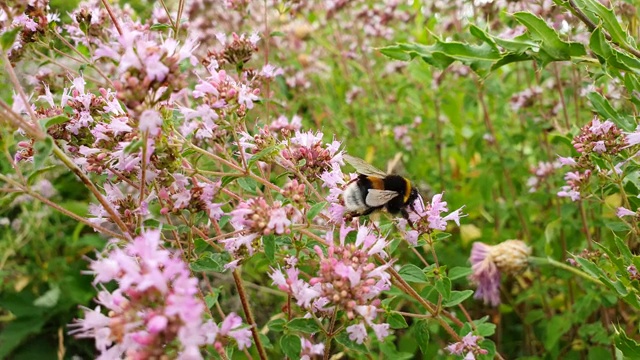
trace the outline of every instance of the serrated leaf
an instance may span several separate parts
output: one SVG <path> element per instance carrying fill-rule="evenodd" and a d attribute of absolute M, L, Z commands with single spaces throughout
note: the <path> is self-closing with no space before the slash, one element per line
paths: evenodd
<path fill-rule="evenodd" d="M 35 154 L 33 155 L 34 169 L 41 169 L 43 165 L 47 158 L 51 155 L 53 148 L 54 144 L 52 136 L 47 136 L 44 140 L 40 141 L 36 141 L 35 146 L 34 144 Z"/>
<path fill-rule="evenodd" d="M 292 320 L 286 325 L 288 329 L 296 331 L 305 332 L 303 333 L 313 334 L 318 332 L 322 330 L 321 329 L 317 322 L 313 319 L 309 318 L 298 318 Z"/>
<path fill-rule="evenodd" d="M 570 48 L 569 44 L 561 39 L 556 31 L 547 24 L 543 19 L 528 12 L 516 12 L 514 16 L 518 22 L 525 26 L 533 39 L 541 42 L 541 48 L 555 60 L 570 60 Z"/>
<path fill-rule="evenodd" d="M 623 129 L 628 131 L 632 131 L 636 128 L 630 121 L 618 113 L 611 105 L 608 100 L 603 97 L 603 96 L 596 92 L 590 92 L 587 96 L 595 110 L 604 120 L 610 120 Z"/>
<path fill-rule="evenodd" d="M 576 2 L 577 6 L 582 9 L 586 13 L 591 13 L 597 17 L 599 21 L 593 21 L 596 23 L 601 23 L 604 28 L 609 34 L 612 40 L 618 44 L 627 46 L 631 46 L 630 39 L 626 31 L 622 27 L 613 10 L 606 7 L 598 1 L 594 0 L 581 0 Z"/>
<path fill-rule="evenodd" d="M 301 346 L 301 341 L 299 337 L 292 334 L 288 334 L 283 336 L 280 340 L 280 345 L 283 351 L 288 357 L 292 359 L 296 359 L 300 358 Z"/>
<path fill-rule="evenodd" d="M 426 277 L 424 273 L 421 269 L 416 266 L 411 264 L 407 264 L 402 267 L 398 272 L 403 279 L 408 282 L 419 283 L 427 283 Z"/>
<path fill-rule="evenodd" d="M 448 302 L 447 300 L 443 305 L 446 307 L 450 307 L 455 306 L 461 303 L 472 295 L 475 292 L 472 290 L 466 290 L 462 291 L 452 291 Z"/>
<path fill-rule="evenodd" d="M 403 61 L 410 61 L 412 58 L 404 49 L 399 46 L 395 45 L 391 46 L 389 46 L 378 49 L 382 54 L 392 59 Z"/>
<path fill-rule="evenodd" d="M 621 254 L 623 259 L 628 263 L 632 262 L 633 255 L 630 250 L 628 246 L 626 245 L 622 239 L 614 234 L 614 239 L 616 246 Z"/>
<path fill-rule="evenodd" d="M 486 33 L 486 32 L 475 25 L 471 24 L 469 29 L 471 34 L 472 35 L 478 39 L 488 44 L 492 48 L 496 51 L 499 51 L 497 45 L 491 36 Z"/>
<path fill-rule="evenodd" d="M 640 359 L 640 345 L 634 340 L 628 337 L 624 331 L 622 327 L 614 326 L 615 333 L 614 337 L 614 341 L 616 348 L 620 350 L 624 355 L 626 359 Z"/>
<path fill-rule="evenodd" d="M 401 329 L 409 327 L 403 315 L 393 312 L 389 313 L 387 317 L 387 321 L 392 329 Z"/>

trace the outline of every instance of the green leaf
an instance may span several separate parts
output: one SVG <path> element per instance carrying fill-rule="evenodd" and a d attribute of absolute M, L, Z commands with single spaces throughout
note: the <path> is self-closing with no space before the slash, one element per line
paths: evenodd
<path fill-rule="evenodd" d="M 550 222 L 546 225 L 544 233 L 545 235 L 545 255 L 552 256 L 554 251 L 554 245 L 559 244 L 560 233 L 562 229 L 562 219 L 557 219 Z"/>
<path fill-rule="evenodd" d="M 155 31 L 163 31 L 168 30 L 174 28 L 169 24 L 156 23 L 150 26 L 150 30 Z"/>
<path fill-rule="evenodd" d="M 0 354 L 0 359 L 4 359 L 8 357 L 8 355 L 32 334 L 36 334 L 39 333 L 47 320 L 47 317 L 31 316 L 33 317 L 21 317 L 4 325 L 0 334 Z"/>
<path fill-rule="evenodd" d="M 127 154 L 131 154 L 138 151 L 142 148 L 143 142 L 142 138 L 129 143 L 124 149 L 124 153 Z"/>
<path fill-rule="evenodd" d="M 50 128 L 50 127 L 54 125 L 66 123 L 66 122 L 71 121 L 69 117 L 65 115 L 58 115 L 53 117 L 42 119 L 38 121 L 45 130 Z"/>
<path fill-rule="evenodd" d="M 460 278 L 464 278 L 470 276 L 473 270 L 469 267 L 454 267 L 449 270 L 448 271 L 448 278 L 451 280 L 456 280 Z"/>
<path fill-rule="evenodd" d="M 34 300 L 33 304 L 38 307 L 53 308 L 58 302 L 60 298 L 61 293 L 61 289 L 57 286 L 55 286 L 38 298 Z"/>
<path fill-rule="evenodd" d="M 308 210 L 307 215 L 307 219 L 312 222 L 315 218 L 328 204 L 327 202 L 320 202 L 315 204 Z"/>
<path fill-rule="evenodd" d="M 428 345 L 430 340 L 429 325 L 427 321 L 422 319 L 417 321 L 415 327 L 414 325 L 416 339 L 419 346 L 423 355 L 427 354 Z"/>
<path fill-rule="evenodd" d="M 411 264 L 407 264 L 402 267 L 398 272 L 403 279 L 408 282 L 419 283 L 427 283 L 426 277 L 424 273 L 421 269 L 416 266 Z"/>
<path fill-rule="evenodd" d="M 614 341 L 616 348 L 620 350 L 624 355 L 626 359 L 640 359 L 640 345 L 634 340 L 628 337 L 624 331 L 625 330 L 621 327 L 614 326 Z"/>
<path fill-rule="evenodd" d="M 263 236 L 262 241 L 266 257 L 272 265 L 275 261 L 276 242 L 275 237 L 274 235 L 269 235 L 267 236 Z"/>
<path fill-rule="evenodd" d="M 280 332 L 284 331 L 284 327 L 287 322 L 286 320 L 282 318 L 278 318 L 270 321 L 267 324 L 268 328 L 272 331 L 276 332 Z"/>
<path fill-rule="evenodd" d="M 382 53 L 382 54 L 392 59 L 403 61 L 410 61 L 412 58 L 404 49 L 397 45 L 392 45 L 394 46 L 389 46 L 377 49 Z"/>
<path fill-rule="evenodd" d="M 534 40 L 541 41 L 541 48 L 555 60 L 570 60 L 570 44 L 561 40 L 557 32 L 547 24 L 544 20 L 539 17 L 527 12 L 518 12 L 514 14 L 515 19 L 526 27 L 529 33 Z"/>
<path fill-rule="evenodd" d="M 625 261 L 625 262 L 629 263 L 633 260 L 633 255 L 630 250 L 628 246 L 626 245 L 622 239 L 614 234 L 614 237 L 615 243 L 620 253 Z"/>
<path fill-rule="evenodd" d="M 259 161 L 265 158 L 268 158 L 278 153 L 281 149 L 281 145 L 273 145 L 268 147 L 261 150 L 261 151 L 254 155 L 248 160 L 247 165 L 250 169 L 257 161 Z"/>
<path fill-rule="evenodd" d="M 13 45 L 18 34 L 22 29 L 21 27 L 16 27 L 16 28 L 6 31 L 1 35 L 0 36 L 0 44 L 2 47 L 3 51 L 8 51 Z"/>
<path fill-rule="evenodd" d="M 190 267 L 192 271 L 197 272 L 225 272 L 224 265 L 229 262 L 229 255 L 225 253 L 224 254 L 218 253 L 205 253 L 206 254 L 194 262 L 190 263 Z"/>
<path fill-rule="evenodd" d="M 47 136 L 44 140 L 40 141 L 36 141 L 34 148 L 35 148 L 35 153 L 33 157 L 34 165 L 34 169 L 41 169 L 45 162 L 52 152 L 54 144 L 52 136 Z"/>
<path fill-rule="evenodd" d="M 363 344 L 358 344 L 350 340 L 346 331 L 343 331 L 335 337 L 334 338 L 337 342 L 346 348 L 353 351 L 360 353 L 368 353 L 369 351 L 365 345 Z"/>
<path fill-rule="evenodd" d="M 631 46 L 630 40 L 631 40 L 627 33 L 622 27 L 613 10 L 606 7 L 603 4 L 596 0 L 582 0 L 575 3 L 584 10 L 582 11 L 592 13 L 598 17 L 601 21 L 593 21 L 597 23 L 601 22 L 603 27 L 609 34 L 612 40 L 618 44 L 627 46 Z"/>
<path fill-rule="evenodd" d="M 470 32 L 473 36 L 487 44 L 496 51 L 498 52 L 499 51 L 497 45 L 491 36 L 486 33 L 486 32 L 475 25 L 471 24 L 473 25 L 470 25 Z"/>
<path fill-rule="evenodd" d="M 150 228 L 166 230 L 172 231 L 178 229 L 176 226 L 168 224 L 162 223 L 156 219 L 147 219 L 142 222 L 145 226 L 145 228 Z"/>
<path fill-rule="evenodd" d="M 221 292 L 221 288 L 215 288 L 210 292 L 206 294 L 204 299 L 207 307 L 209 309 L 211 309 L 218 301 L 218 299 Z"/>
<path fill-rule="evenodd" d="M 387 317 L 387 321 L 392 329 L 401 329 L 409 327 L 405 319 L 401 314 L 393 312 L 390 312 Z"/>
<path fill-rule="evenodd" d="M 237 180 L 238 185 L 244 190 L 252 194 L 256 193 L 257 186 L 257 182 L 254 180 L 250 178 L 244 177 L 242 177 Z"/>
<path fill-rule="evenodd" d="M 445 277 L 438 279 L 435 283 L 435 289 L 442 295 L 444 300 L 446 301 L 450 299 L 451 295 L 451 283 L 450 279 L 449 279 Z"/>
<path fill-rule="evenodd" d="M 561 315 L 557 315 L 552 317 L 550 321 L 546 324 L 546 329 L 543 340 L 543 344 L 546 350 L 550 351 L 557 345 L 560 339 L 567 331 L 571 329 L 572 323 L 566 319 L 566 317 Z"/>
<path fill-rule="evenodd" d="M 313 319 L 309 318 L 299 318 L 291 320 L 287 325 L 287 328 L 291 330 L 298 331 L 310 334 L 314 334 L 322 330 L 321 329 L 317 322 Z"/>
<path fill-rule="evenodd" d="M 300 353 L 302 348 L 300 339 L 298 336 L 291 334 L 285 334 L 280 340 L 280 345 L 283 351 L 288 357 L 292 359 L 296 359 L 300 358 Z"/>
<path fill-rule="evenodd" d="M 587 96 L 594 108 L 597 113 L 601 116 L 603 120 L 610 120 L 614 122 L 618 126 L 625 130 L 629 131 L 633 131 L 635 127 L 630 121 L 618 113 L 604 97 L 597 92 L 590 92 Z"/>
<path fill-rule="evenodd" d="M 495 333 L 496 325 L 492 323 L 488 323 L 484 322 L 486 323 L 481 323 L 476 325 L 476 334 L 480 336 L 487 337 L 491 336 Z M 476 323 L 476 321 L 473 322 Z"/>
<path fill-rule="evenodd" d="M 473 290 L 465 290 L 463 291 L 452 291 L 450 296 L 449 301 L 445 302 L 444 305 L 446 307 L 450 307 L 455 306 L 459 304 L 471 296 L 474 292 Z"/>

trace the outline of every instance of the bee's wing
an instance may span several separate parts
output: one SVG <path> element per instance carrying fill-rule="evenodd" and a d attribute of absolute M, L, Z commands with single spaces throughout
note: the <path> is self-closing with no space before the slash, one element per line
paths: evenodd
<path fill-rule="evenodd" d="M 358 173 L 369 176 L 374 176 L 383 178 L 387 176 L 387 174 L 381 170 L 378 169 L 372 165 L 359 158 L 344 154 L 343 159 L 347 161 L 351 165 L 355 168 Z"/>
<path fill-rule="evenodd" d="M 383 206 L 388 202 L 400 194 L 395 191 L 389 190 L 369 189 L 365 201 L 366 205 L 373 207 Z"/>

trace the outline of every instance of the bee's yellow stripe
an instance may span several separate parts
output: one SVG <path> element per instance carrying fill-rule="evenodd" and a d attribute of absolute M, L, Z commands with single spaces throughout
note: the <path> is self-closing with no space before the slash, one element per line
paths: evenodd
<path fill-rule="evenodd" d="M 411 191 L 412 190 L 410 181 L 406 179 L 404 179 L 406 183 L 405 193 L 403 198 L 403 202 L 406 203 L 410 197 Z"/>
<path fill-rule="evenodd" d="M 371 176 L 368 176 L 368 178 L 371 182 L 371 184 L 372 188 L 380 190 L 384 190 L 384 182 L 382 178 L 375 177 Z"/>

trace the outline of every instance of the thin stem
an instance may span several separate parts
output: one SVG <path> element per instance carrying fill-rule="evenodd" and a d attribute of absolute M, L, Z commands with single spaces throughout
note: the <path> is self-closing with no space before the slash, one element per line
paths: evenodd
<path fill-rule="evenodd" d="M 62 207 L 43 196 L 27 187 L 22 185 L 11 179 L 0 174 L 0 179 L 18 188 L 20 192 L 24 192 L 34 198 L 64 215 L 74 219 L 106 235 L 124 240 L 127 239 L 122 235 L 114 232 L 99 225 L 94 224 L 85 218 L 78 215 Z M 0 192 L 2 192 L 1 188 Z"/>
<path fill-rule="evenodd" d="M 325 342 L 324 352 L 323 357 L 324 360 L 329 360 L 330 356 L 331 344 L 333 337 L 334 333 L 333 333 L 337 316 L 337 311 L 334 309 L 327 334 L 327 338 Z"/>
<path fill-rule="evenodd" d="M 125 223 L 120 218 L 111 205 L 96 187 L 86 174 L 84 174 L 80 168 L 54 143 L 53 148 L 53 154 L 67 166 L 72 172 L 76 174 L 85 185 L 94 195 L 107 212 L 114 223 L 118 226 L 125 236 L 130 238 L 131 234 Z"/>
<path fill-rule="evenodd" d="M 584 232 L 587 239 L 587 243 L 588 249 L 592 249 L 592 240 L 591 235 L 589 229 L 586 213 L 582 200 L 579 200 L 578 203 L 579 208 L 581 217 L 581 221 L 583 229 L 583 233 Z"/>
<path fill-rule="evenodd" d="M 555 260 L 551 258 L 529 257 L 529 262 L 534 264 L 541 265 L 550 265 L 570 272 L 576 275 L 599 285 L 604 285 L 600 280 L 595 278 L 576 268 L 571 266 Z"/>
<path fill-rule="evenodd" d="M 24 106 L 27 110 L 31 119 L 34 123 L 37 121 L 37 117 L 34 111 L 30 105 L 29 99 L 27 97 L 21 85 L 18 80 L 10 61 L 8 58 L 7 53 L 3 51 L 2 53 L 4 64 L 5 62 L 5 68 L 10 79 L 14 86 L 14 88 L 18 93 L 23 102 Z"/>
<path fill-rule="evenodd" d="M 102 0 L 102 2 L 110 17 L 120 36 L 124 35 L 123 34 L 123 31 L 115 15 L 112 10 L 111 6 L 109 5 L 107 0 Z"/>
<path fill-rule="evenodd" d="M 257 349 L 261 359 L 264 360 L 268 359 L 266 352 L 261 342 L 258 331 L 257 324 L 255 323 L 244 287 L 242 279 L 237 268 L 232 272 L 240 300 L 242 304 L 243 309 L 247 322 L 251 328 L 252 335 Z"/>

